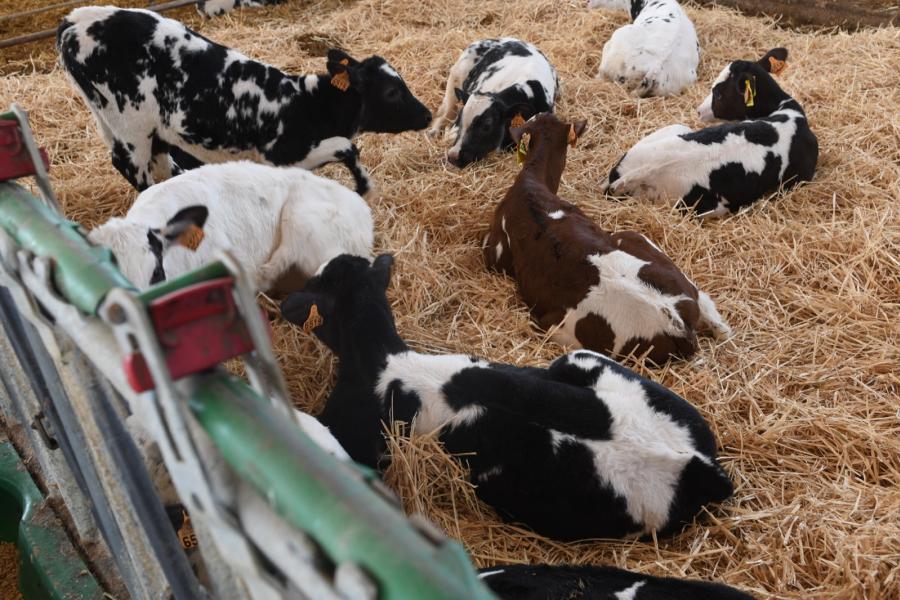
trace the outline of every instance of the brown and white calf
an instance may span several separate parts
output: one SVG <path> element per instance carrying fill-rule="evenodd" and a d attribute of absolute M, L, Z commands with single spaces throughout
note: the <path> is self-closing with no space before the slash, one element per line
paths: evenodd
<path fill-rule="evenodd" d="M 521 294 L 541 328 L 547 330 L 558 325 L 553 338 L 563 344 L 586 348 L 610 355 L 643 354 L 658 365 L 670 358 L 689 358 L 698 350 L 696 331 L 710 332 L 719 339 L 730 335 L 730 329 L 719 314 L 712 300 L 686 277 L 661 250 L 642 234 L 630 231 L 610 233 L 603 230 L 574 205 L 556 196 L 566 159 L 567 144 L 573 145 L 586 127 L 585 121 L 569 125 L 546 112 L 509 131 L 522 151 L 527 150 L 524 166 L 497 209 L 483 247 L 487 267 L 514 277 Z"/>

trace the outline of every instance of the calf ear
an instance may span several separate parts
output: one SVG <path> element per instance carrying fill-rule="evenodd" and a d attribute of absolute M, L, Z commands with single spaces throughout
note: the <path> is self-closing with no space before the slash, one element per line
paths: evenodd
<path fill-rule="evenodd" d="M 762 68 L 774 75 L 780 74 L 787 66 L 788 51 L 786 48 L 778 47 L 780 48 L 775 48 L 766 53 L 758 62 Z"/>
<path fill-rule="evenodd" d="M 333 303 L 328 297 L 308 292 L 297 292 L 291 294 L 281 303 L 280 310 L 283 318 L 290 322 L 299 326 L 308 334 L 317 328 L 325 324 L 326 319 L 333 318 Z"/>
<path fill-rule="evenodd" d="M 333 48 L 327 51 L 327 67 L 330 74 L 333 75 L 345 71 L 349 67 L 357 66 L 360 63 L 342 50 L 335 48 Z"/>
<path fill-rule="evenodd" d="M 463 90 L 459 88 L 455 88 L 455 94 L 458 100 L 464 104 L 468 101 L 469 95 Z"/>
<path fill-rule="evenodd" d="M 587 125 L 586 120 L 581 120 L 570 125 L 569 136 L 568 143 L 569 141 L 570 146 L 574 147 L 577 141 L 582 135 L 586 129 Z"/>
<path fill-rule="evenodd" d="M 192 205 L 179 210 L 160 231 L 162 238 L 170 245 L 182 245 L 192 250 L 196 250 L 204 236 L 202 229 L 208 216 L 208 208 L 202 205 Z"/>
<path fill-rule="evenodd" d="M 373 262 L 372 269 L 378 283 L 381 284 L 384 289 L 387 289 L 390 281 L 392 266 L 394 262 L 393 255 L 385 253 L 378 256 Z"/>

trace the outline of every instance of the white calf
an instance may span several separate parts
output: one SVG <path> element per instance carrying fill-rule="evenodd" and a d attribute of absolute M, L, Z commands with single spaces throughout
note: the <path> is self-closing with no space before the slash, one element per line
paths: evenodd
<path fill-rule="evenodd" d="M 620 83 L 639 97 L 675 95 L 696 81 L 699 61 L 699 45 L 694 26 L 676 0 L 603 0 L 590 0 L 588 6 L 630 10 L 633 22 L 616 30 L 604 47 L 598 76 Z"/>
<path fill-rule="evenodd" d="M 205 165 L 153 186 L 141 193 L 125 218 L 113 218 L 91 231 L 88 237 L 94 243 L 108 246 L 113 252 L 124 275 L 141 289 L 212 262 L 216 250 L 229 250 L 244 268 L 258 289 L 267 290 L 290 271 L 304 279 L 314 274 L 321 264 L 342 253 L 372 257 L 373 227 L 370 209 L 358 194 L 339 184 L 299 168 L 275 167 L 244 161 Z"/>

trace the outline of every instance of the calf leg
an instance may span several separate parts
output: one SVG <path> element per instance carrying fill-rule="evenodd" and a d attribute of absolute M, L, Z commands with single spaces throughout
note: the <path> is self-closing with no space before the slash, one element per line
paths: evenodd
<path fill-rule="evenodd" d="M 732 330 L 719 313 L 713 301 L 705 292 L 698 290 L 698 297 L 697 302 L 699 310 L 698 331 L 705 333 L 709 333 L 717 339 L 722 340 L 726 339 L 732 335 Z"/>
<path fill-rule="evenodd" d="M 151 151 L 149 138 L 143 143 L 134 144 L 120 139 L 114 139 L 111 148 L 112 164 L 138 191 L 142 191 L 154 184 L 154 179 L 151 173 L 153 162 L 151 158 Z"/>
<path fill-rule="evenodd" d="M 455 94 L 456 81 L 452 74 L 447 83 L 443 100 L 431 125 L 427 133 L 428 138 L 435 138 L 448 123 L 455 120 L 458 109 L 458 101 Z"/>
<path fill-rule="evenodd" d="M 333 162 L 342 162 L 353 175 L 357 193 L 367 198 L 371 198 L 376 193 L 373 185 L 365 169 L 358 161 L 359 150 L 348 138 L 337 136 L 320 141 L 297 166 L 307 169 L 312 170 Z"/>

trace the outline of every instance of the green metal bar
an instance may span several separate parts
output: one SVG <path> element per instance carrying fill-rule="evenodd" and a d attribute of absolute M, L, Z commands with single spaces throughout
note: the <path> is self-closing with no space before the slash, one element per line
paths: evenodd
<path fill-rule="evenodd" d="M 86 314 L 95 314 L 109 290 L 116 286 L 134 290 L 132 284 L 117 270 L 111 251 L 107 248 L 91 246 L 79 232 L 77 224 L 62 218 L 19 185 L 11 182 L 2 182 L 0 186 L 0 226 L 22 247 L 38 256 L 51 257 L 54 263 L 52 276 L 54 284 L 61 295 L 70 303 Z"/>
<path fill-rule="evenodd" d="M 138 295 L 139 299 L 147 305 L 154 300 L 172 292 L 194 284 L 209 280 L 228 276 L 230 274 L 223 264 L 219 262 L 214 262 L 193 271 L 184 274 L 173 279 L 162 282 L 142 292 Z"/>
<path fill-rule="evenodd" d="M 102 598 L 103 592 L 78 555 L 64 532 L 61 524 L 38 490 L 13 447 L 7 442 L 1 442 L 0 447 L 0 541 L 16 542 L 20 566 L 20 590 L 26 599 L 46 598 L 53 600 L 73 599 L 90 600 Z"/>
<path fill-rule="evenodd" d="M 405 517 L 369 488 L 366 482 L 334 468 L 334 459 L 301 433 L 297 426 L 277 414 L 268 402 L 257 396 L 246 384 L 231 375 L 204 379 L 193 393 L 189 406 L 229 465 L 263 497 L 281 517 L 316 540 L 337 564 L 353 561 L 378 582 L 380 600 L 424 598 L 431 600 L 486 599 L 494 597 L 479 581 L 463 548 L 455 541 L 448 540 L 435 547 L 411 527 Z M 364 477 L 376 477 L 367 468 Z"/>

